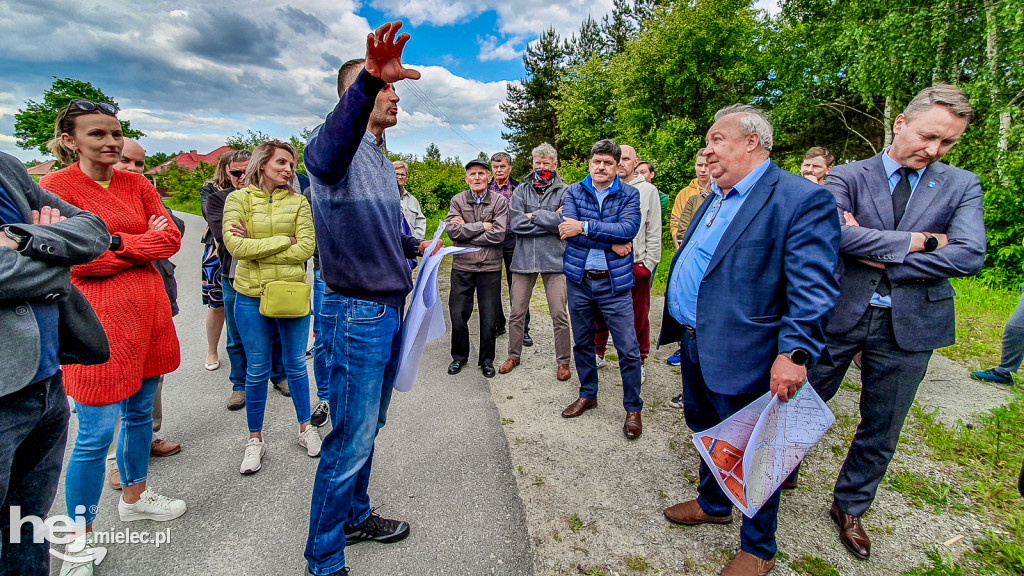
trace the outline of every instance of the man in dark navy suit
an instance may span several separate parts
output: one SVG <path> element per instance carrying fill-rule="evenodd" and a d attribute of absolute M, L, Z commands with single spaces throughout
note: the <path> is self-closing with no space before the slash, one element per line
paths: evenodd
<path fill-rule="evenodd" d="M 714 179 L 709 196 L 695 214 L 671 266 L 659 345 L 680 341 L 684 412 L 688 427 L 695 432 L 709 430 L 770 390 L 785 402 L 792 398 L 805 382 L 808 368 L 817 362 L 824 349 L 824 328 L 839 290 L 835 272 L 840 236 L 840 224 L 834 198 L 822 187 L 781 169 L 769 159 L 773 143 L 772 126 L 763 112 L 751 106 L 738 105 L 720 109 L 707 136 L 705 155 Z M 779 498 L 777 491 L 753 518 L 743 518 L 739 553 L 722 569 L 723 576 L 765 575 L 775 566 L 775 536 Z M 701 462 L 698 498 L 665 509 L 667 520 L 682 525 L 725 524 L 732 522 L 732 505 L 707 466 Z"/>

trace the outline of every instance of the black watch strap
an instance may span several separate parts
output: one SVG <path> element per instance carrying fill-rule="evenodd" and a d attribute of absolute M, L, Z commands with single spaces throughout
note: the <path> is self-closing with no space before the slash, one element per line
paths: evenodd
<path fill-rule="evenodd" d="M 10 226 L 3 226 L 3 233 L 9 238 L 15 241 L 18 245 L 17 250 L 20 251 L 24 249 L 27 241 L 28 237 L 17 233 L 12 230 Z"/>
<path fill-rule="evenodd" d="M 938 248 L 938 241 L 937 237 L 932 234 L 928 233 L 924 233 L 926 237 L 924 248 L 924 252 L 932 252 Z"/>
<path fill-rule="evenodd" d="M 109 248 L 109 250 L 115 252 L 120 250 L 122 246 L 122 242 L 120 236 L 116 234 L 112 234 L 110 238 L 111 238 Z"/>
<path fill-rule="evenodd" d="M 807 350 L 801 348 L 797 348 L 789 352 L 782 353 L 781 355 L 787 357 L 795 364 L 802 366 L 807 366 L 810 361 L 810 356 Z"/>

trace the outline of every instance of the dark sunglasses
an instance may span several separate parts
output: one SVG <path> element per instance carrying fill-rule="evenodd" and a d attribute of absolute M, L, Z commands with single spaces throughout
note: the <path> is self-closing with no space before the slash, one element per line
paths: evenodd
<path fill-rule="evenodd" d="M 229 170 L 229 174 L 234 177 L 240 177 L 244 175 L 245 171 L 241 170 Z"/>
<path fill-rule="evenodd" d="M 74 99 L 65 107 L 64 111 L 57 120 L 56 126 L 60 126 L 73 105 L 81 111 L 90 112 L 98 110 L 103 113 L 114 116 L 118 113 L 119 109 L 116 105 L 105 102 L 98 103 L 83 99 Z"/>

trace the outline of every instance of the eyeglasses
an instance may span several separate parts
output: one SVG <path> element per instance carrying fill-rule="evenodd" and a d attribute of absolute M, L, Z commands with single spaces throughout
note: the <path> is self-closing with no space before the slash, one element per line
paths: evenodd
<path fill-rule="evenodd" d="M 56 127 L 60 126 L 70 110 L 72 105 L 81 111 L 90 112 L 98 110 L 103 113 L 114 116 L 118 113 L 119 109 L 116 105 L 105 102 L 98 103 L 83 99 L 73 99 L 66 107 L 56 122 Z"/>
<path fill-rule="evenodd" d="M 245 172 L 242 170 L 229 170 L 229 174 L 234 177 L 238 178 L 243 176 Z"/>

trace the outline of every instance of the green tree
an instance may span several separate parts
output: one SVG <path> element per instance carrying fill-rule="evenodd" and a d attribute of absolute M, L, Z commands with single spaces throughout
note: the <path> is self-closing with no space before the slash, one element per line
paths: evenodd
<path fill-rule="evenodd" d="M 180 151 L 173 154 L 162 153 L 164 152 L 147 153 L 145 164 L 145 170 L 149 170 L 179 155 L 184 151 Z"/>
<path fill-rule="evenodd" d="M 437 162 L 441 162 L 441 155 L 439 149 L 435 143 L 431 142 L 426 149 L 425 160 L 430 161 Z"/>
<path fill-rule="evenodd" d="M 59 111 L 73 99 L 83 99 L 95 102 L 106 102 L 117 106 L 117 102 L 103 93 L 100 89 L 88 82 L 69 78 L 54 78 L 53 84 L 43 93 L 42 102 L 28 100 L 24 108 L 15 113 L 15 130 L 16 144 L 23 149 L 37 148 L 43 155 L 50 155 L 45 145 L 54 135 L 55 125 Z M 146 136 L 143 132 L 131 128 L 129 120 L 120 120 L 124 137 L 135 138 Z"/>
<path fill-rule="evenodd" d="M 239 150 L 244 149 L 253 150 L 257 147 L 275 138 L 270 135 L 258 130 L 254 131 L 248 128 L 245 133 L 239 132 L 234 136 L 227 138 L 226 145 L 234 149 Z"/>

